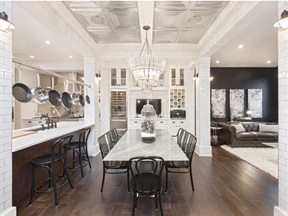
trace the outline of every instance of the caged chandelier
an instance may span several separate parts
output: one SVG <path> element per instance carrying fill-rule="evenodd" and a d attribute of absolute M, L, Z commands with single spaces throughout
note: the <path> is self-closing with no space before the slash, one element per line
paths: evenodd
<path fill-rule="evenodd" d="M 166 65 L 166 61 L 163 59 L 156 56 L 153 56 L 152 53 L 147 37 L 147 32 L 150 28 L 150 26 L 143 26 L 143 28 L 146 32 L 146 38 L 142 48 L 139 56 L 137 57 L 131 57 L 128 62 L 129 67 L 137 84 L 143 89 L 150 89 L 153 87 L 157 86 L 160 75 L 163 74 Z"/>

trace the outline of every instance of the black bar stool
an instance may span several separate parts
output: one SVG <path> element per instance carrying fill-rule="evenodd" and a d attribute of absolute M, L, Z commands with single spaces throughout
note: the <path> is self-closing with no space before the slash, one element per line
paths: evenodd
<path fill-rule="evenodd" d="M 63 146 L 65 145 L 69 145 L 73 136 L 74 135 L 68 135 L 55 141 L 52 145 L 51 153 L 36 158 L 32 160 L 31 164 L 32 166 L 32 176 L 31 191 L 29 205 L 33 204 L 32 203 L 33 195 L 35 192 L 54 192 L 55 207 L 56 206 L 58 205 L 57 189 L 58 189 L 64 185 L 67 181 L 66 181 L 62 184 L 60 186 L 56 186 L 57 180 L 57 174 L 55 168 L 56 161 L 57 162 L 61 162 L 63 169 L 63 177 L 67 176 L 66 177 L 71 188 L 72 190 L 73 188 L 68 172 L 66 162 L 66 152 L 63 152 Z M 49 177 L 43 180 L 37 185 L 35 185 L 35 172 L 37 167 L 42 167 L 48 169 L 49 173 Z M 49 186 L 48 190 L 44 190 L 40 191 L 38 188 L 45 182 L 46 182 L 48 181 Z M 52 186 L 51 188 L 51 184 L 52 182 Z"/>
<path fill-rule="evenodd" d="M 79 140 L 75 142 L 71 142 L 68 146 L 68 144 L 64 145 L 63 146 L 67 153 L 70 150 L 74 151 L 73 152 L 73 162 L 72 169 L 76 168 L 75 167 L 75 153 L 77 153 L 78 157 L 78 159 L 81 171 L 82 179 L 84 176 L 83 171 L 83 167 L 82 160 L 86 160 L 87 161 L 90 168 L 91 170 L 91 165 L 88 153 L 87 143 L 91 130 L 91 128 L 86 128 L 82 130 L 79 136 Z M 84 154 L 82 156 L 82 152 L 83 150 Z M 83 156 L 85 157 L 82 157 Z"/>

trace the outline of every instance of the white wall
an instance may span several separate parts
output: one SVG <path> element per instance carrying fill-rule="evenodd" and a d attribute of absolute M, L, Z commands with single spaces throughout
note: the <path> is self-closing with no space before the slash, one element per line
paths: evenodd
<path fill-rule="evenodd" d="M 279 165 L 279 184 L 278 188 L 279 196 L 278 201 L 279 206 L 275 207 L 274 211 L 274 215 L 277 216 L 288 215 L 288 161 L 288 54 L 287 50 L 288 44 L 288 30 L 283 31 L 279 31 L 278 34 L 278 82 L 279 98 L 278 96 L 279 104 Z M 288 2 L 282 1 L 278 3 L 278 9 L 279 17 L 283 10 L 288 10 Z"/>
<path fill-rule="evenodd" d="M 0 32 L 0 215 L 16 215 L 16 208 L 12 206 L 12 143 L 11 137 L 12 131 L 12 68 L 12 32 L 6 33 Z M 0 4 L 0 12 L 4 11 L 8 14 L 9 20 L 12 20 L 12 2 L 5 2 L 1 1 Z"/>

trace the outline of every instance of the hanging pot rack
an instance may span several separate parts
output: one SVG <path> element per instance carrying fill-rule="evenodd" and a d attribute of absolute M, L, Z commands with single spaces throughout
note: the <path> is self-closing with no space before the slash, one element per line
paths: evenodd
<path fill-rule="evenodd" d="M 83 83 L 84 82 L 74 80 L 58 74 L 57 73 L 42 69 L 38 67 L 29 65 L 25 63 L 23 63 L 17 60 L 13 59 L 13 62 L 20 65 L 20 66 L 24 66 L 35 70 L 38 72 L 40 71 L 41 73 L 50 75 L 54 77 L 60 78 L 61 79 L 66 80 L 70 82 L 79 84 L 80 85 L 85 86 L 89 88 L 91 88 L 91 85 Z"/>

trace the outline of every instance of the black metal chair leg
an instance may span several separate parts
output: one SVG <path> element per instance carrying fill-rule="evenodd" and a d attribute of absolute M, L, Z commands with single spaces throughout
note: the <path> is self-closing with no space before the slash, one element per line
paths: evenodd
<path fill-rule="evenodd" d="M 194 191 L 194 186 L 193 179 L 192 170 L 191 167 L 189 171 L 191 183 L 192 189 L 193 193 Z"/>
<path fill-rule="evenodd" d="M 169 168 L 165 167 L 166 173 L 166 179 L 165 192 L 167 192 L 168 188 L 168 169 Z"/>
<path fill-rule="evenodd" d="M 33 196 L 35 188 L 35 168 L 32 164 L 32 168 L 31 183 L 31 187 L 30 196 L 29 205 L 33 204 L 32 203 Z"/>
<path fill-rule="evenodd" d="M 63 174 L 64 172 L 63 176 L 63 178 L 65 173 L 66 176 L 71 189 L 73 189 L 72 183 L 68 172 L 66 161 L 66 159 L 63 160 L 65 161 L 61 160 L 63 167 L 63 171 L 64 169 Z"/>
<path fill-rule="evenodd" d="M 156 192 L 155 197 L 155 205 L 157 211 L 158 209 L 158 197 Z"/>
<path fill-rule="evenodd" d="M 87 146 L 86 145 L 85 154 L 90 168 L 91 170 L 91 165 L 90 158 L 89 158 Z"/>
<path fill-rule="evenodd" d="M 102 181 L 101 188 L 101 192 L 103 192 L 104 183 L 105 179 L 105 169 L 103 166 L 103 170 Z"/>
<path fill-rule="evenodd" d="M 73 148 L 72 152 L 73 150 L 73 154 L 72 167 L 74 170 L 75 166 L 75 150 Z"/>
<path fill-rule="evenodd" d="M 84 176 L 82 162 L 81 148 L 80 146 L 78 154 L 79 161 L 81 172 L 82 179 Z"/>
<path fill-rule="evenodd" d="M 159 190 L 158 194 L 159 192 L 159 200 L 160 210 L 161 216 L 163 216 L 162 202 L 161 199 L 161 193 Z"/>
<path fill-rule="evenodd" d="M 129 169 L 127 169 L 127 182 L 128 192 L 130 192 L 130 180 L 129 173 Z"/>
<path fill-rule="evenodd" d="M 135 210 L 137 207 L 137 198 L 135 193 L 133 196 L 133 202 L 132 215 L 133 216 L 135 215 Z"/>
<path fill-rule="evenodd" d="M 55 206 L 58 206 L 58 200 L 57 193 L 56 178 L 55 174 L 56 174 L 55 168 L 55 164 L 53 162 L 51 167 L 52 167 L 51 173 L 52 172 L 51 174 L 52 178 L 52 182 L 54 194 Z"/>

